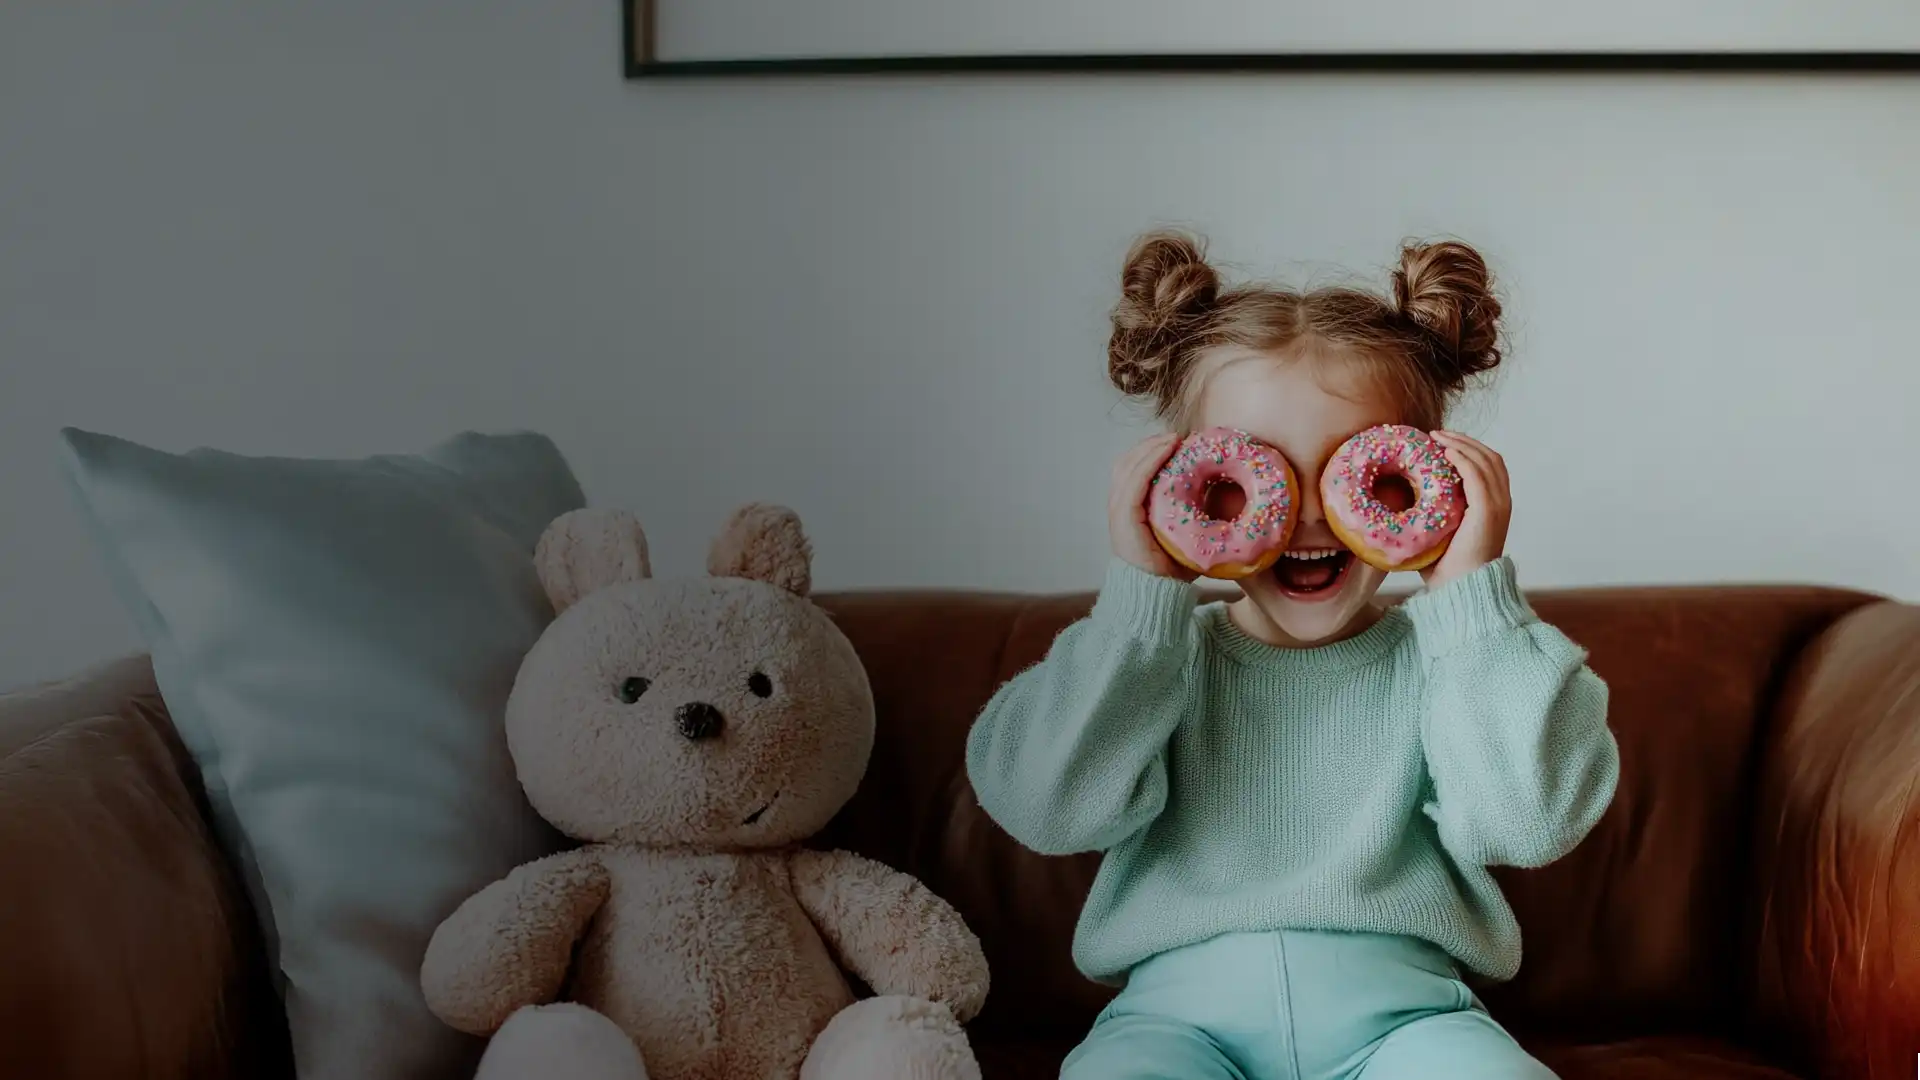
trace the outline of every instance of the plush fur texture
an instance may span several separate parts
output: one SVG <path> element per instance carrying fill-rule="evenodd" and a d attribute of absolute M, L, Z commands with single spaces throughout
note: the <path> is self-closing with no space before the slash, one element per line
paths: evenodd
<path fill-rule="evenodd" d="M 809 851 L 797 845 L 828 822 L 857 789 L 873 745 L 874 702 L 852 645 L 809 599 L 811 549 L 796 516 L 783 508 L 755 505 L 736 511 L 712 546 L 707 580 L 653 581 L 641 524 L 622 511 L 576 511 L 555 521 L 536 550 L 536 566 L 558 616 L 524 661 L 506 710 L 506 737 L 531 804 L 583 846 L 524 866 L 469 899 L 438 928 L 423 962 L 422 987 L 435 1014 L 462 1031 L 496 1035 L 481 1068 L 485 1080 L 556 1076 L 614 1080 L 974 1080 L 980 1075 L 960 1024 L 979 1012 L 989 984 L 984 954 L 958 914 L 913 878 L 851 853 Z M 842 971 L 854 973 L 880 996 L 857 1003 Z M 620 1031 L 636 1053 L 630 1061 L 607 1032 Z"/>
<path fill-rule="evenodd" d="M 624 511 L 585 510 L 564 515 L 549 526 L 536 545 L 535 562 L 542 584 L 556 613 L 563 612 L 589 591 L 611 582 L 643 580 L 651 576 L 649 548 L 641 524 L 633 515 Z"/>
<path fill-rule="evenodd" d="M 717 577 L 737 577 L 766 582 L 799 596 L 809 595 L 811 588 L 811 549 L 797 517 L 782 508 L 751 504 L 736 511 L 712 546 L 708 561 L 708 574 Z"/>
<path fill-rule="evenodd" d="M 476 1080 L 521 1080 L 528 1077 L 549 1077 L 560 1080 L 648 1080 L 648 1074 L 632 1039 L 608 1018 L 584 1006 L 568 1003 L 521 1008 L 498 1030 L 476 1075 Z"/>

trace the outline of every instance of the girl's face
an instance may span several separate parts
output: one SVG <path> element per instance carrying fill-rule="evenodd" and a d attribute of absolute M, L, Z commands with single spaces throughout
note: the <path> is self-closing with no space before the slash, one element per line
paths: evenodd
<path fill-rule="evenodd" d="M 1336 538 L 1326 522 L 1319 496 L 1319 480 L 1331 455 L 1350 436 L 1373 425 L 1400 422 L 1396 406 L 1366 382 L 1358 365 L 1336 359 L 1286 360 L 1247 350 L 1216 359 L 1191 418 L 1193 429 L 1220 426 L 1242 429 L 1281 451 L 1295 470 L 1300 515 L 1287 552 L 1272 569 L 1238 582 L 1246 596 L 1231 607 L 1237 626 L 1257 639 L 1286 648 L 1329 643 L 1360 632 L 1379 617 L 1370 603 L 1387 575 L 1354 557 Z"/>

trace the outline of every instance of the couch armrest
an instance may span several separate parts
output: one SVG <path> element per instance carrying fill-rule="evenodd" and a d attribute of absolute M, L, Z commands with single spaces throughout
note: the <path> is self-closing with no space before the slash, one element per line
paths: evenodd
<path fill-rule="evenodd" d="M 1836 622 L 1806 650 L 1786 682 L 1761 760 L 1755 838 L 1757 963 L 1752 1000 L 1757 1031 L 1827 1078 L 1910 1077 L 1920 1045 L 1920 607 L 1886 601 L 1856 611 Z"/>
<path fill-rule="evenodd" d="M 144 656 L 132 656 L 105 662 L 64 679 L 0 693 L 0 759 L 9 756 L 19 748 L 72 721 L 111 714 L 122 704 L 137 697 L 159 693 L 150 661 Z"/>
<path fill-rule="evenodd" d="M 287 1075 L 284 1022 L 258 943 L 258 931 L 240 889 L 209 833 L 192 771 L 142 659 L 105 665 L 67 682 L 0 696 L 0 966 L 0 1073 L 56 1080 L 119 1077 L 162 1080 Z"/>

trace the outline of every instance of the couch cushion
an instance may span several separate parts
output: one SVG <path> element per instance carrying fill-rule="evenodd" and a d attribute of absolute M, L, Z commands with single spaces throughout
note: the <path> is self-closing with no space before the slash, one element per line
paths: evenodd
<path fill-rule="evenodd" d="M 60 680 L 17 689 L 0 695 L 0 758 L 70 722 L 111 714 L 133 698 L 158 693 L 149 658 L 142 654 L 104 662 Z"/>
<path fill-rule="evenodd" d="M 1663 1036 L 1586 1045 L 1559 1043 L 1530 1044 L 1529 1049 L 1564 1080 L 1801 1080 L 1802 1074 L 1789 1071 L 1757 1054 L 1723 1040 L 1694 1036 Z"/>
<path fill-rule="evenodd" d="M 1873 598 L 1836 589 L 1723 587 L 1543 592 L 1531 596 L 1540 613 L 1590 650 L 1592 667 L 1611 685 L 1610 720 L 1623 750 L 1621 788 L 1608 816 L 1576 854 L 1550 868 L 1501 877 L 1523 926 L 1527 958 L 1517 981 L 1483 990 L 1496 1015 L 1530 1029 L 1592 1040 L 1655 1030 L 1731 1030 L 1738 1010 L 1731 979 L 1746 964 L 1737 947 L 1744 910 L 1745 821 L 1752 808 L 1754 730 L 1788 661 L 1823 626 Z M 1055 1036 L 1082 1032 L 1109 994 L 1080 976 L 1069 959 L 1073 926 L 1098 864 L 1097 856 L 1047 859 L 1021 849 L 981 812 L 964 773 L 964 740 L 974 716 L 1001 682 L 1041 659 L 1059 631 L 1089 610 L 1091 596 L 1046 597 L 918 592 L 834 594 L 820 598 L 864 657 L 874 686 L 880 724 L 872 766 L 858 796 L 823 837 L 909 870 L 956 904 L 982 938 L 995 974 L 993 990 L 978 1027 L 1000 1036 Z"/>

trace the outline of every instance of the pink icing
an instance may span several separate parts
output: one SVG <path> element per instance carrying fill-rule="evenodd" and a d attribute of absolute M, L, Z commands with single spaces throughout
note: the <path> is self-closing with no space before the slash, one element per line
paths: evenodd
<path fill-rule="evenodd" d="M 1280 453 L 1242 430 L 1214 428 L 1192 434 L 1185 439 L 1152 482 L 1148 500 L 1149 520 L 1156 533 L 1194 568 L 1204 574 L 1223 567 L 1253 565 L 1286 542 L 1295 506 L 1289 468 Z M 1229 521 L 1210 517 L 1203 511 L 1208 487 L 1225 480 L 1239 486 L 1247 500 L 1239 516 Z"/>
<path fill-rule="evenodd" d="M 1359 538 L 1393 564 L 1409 562 L 1447 539 L 1461 526 L 1466 506 L 1460 476 L 1437 442 L 1420 429 L 1402 425 L 1382 425 L 1358 433 L 1339 448 L 1323 473 L 1321 491 L 1325 513 L 1337 520 L 1346 533 Z M 1401 475 L 1416 493 L 1416 505 L 1402 512 L 1391 511 L 1372 494 L 1379 477 Z"/>

